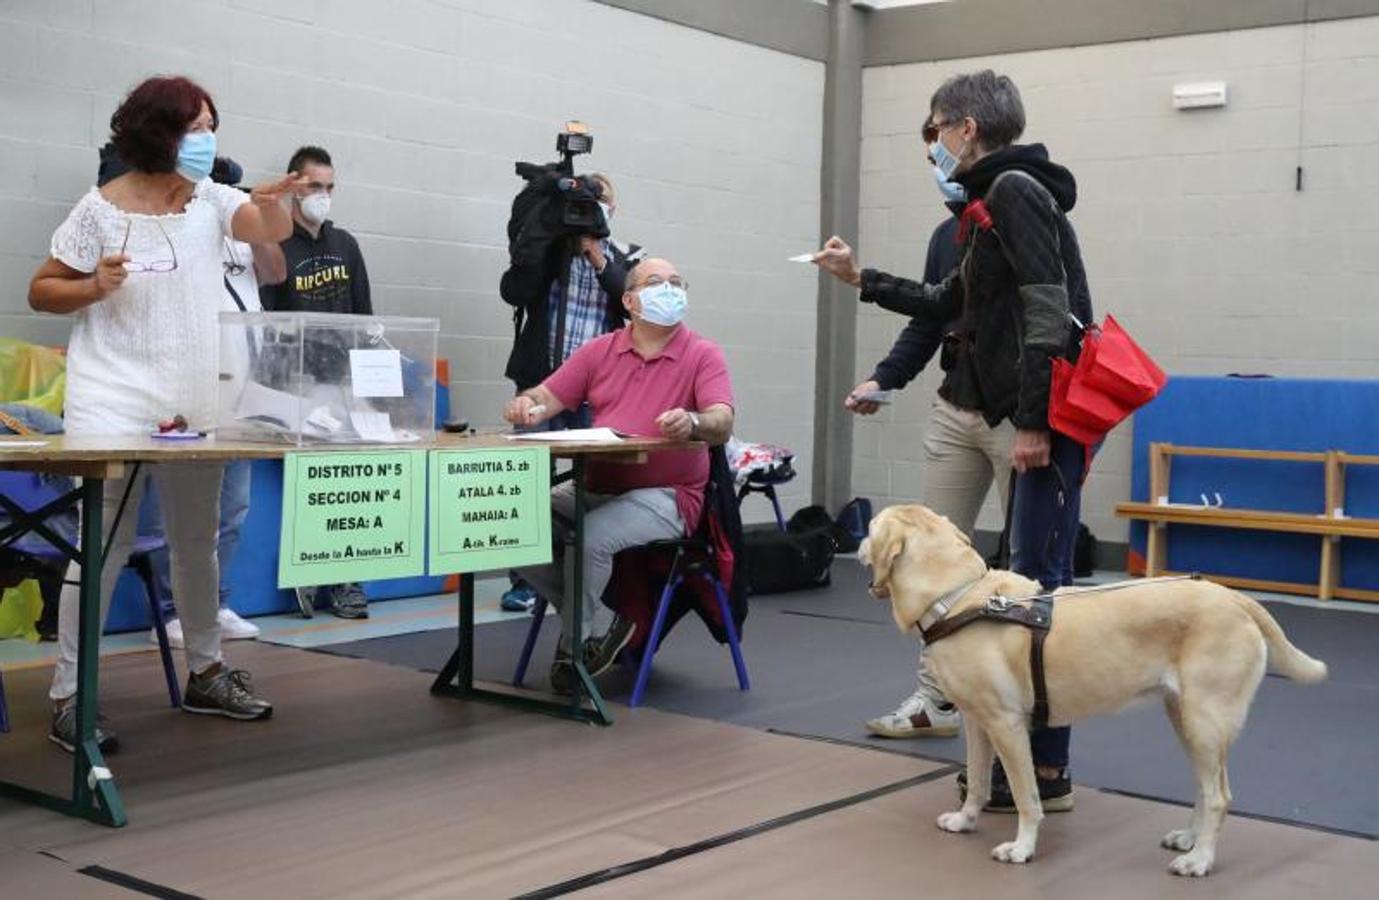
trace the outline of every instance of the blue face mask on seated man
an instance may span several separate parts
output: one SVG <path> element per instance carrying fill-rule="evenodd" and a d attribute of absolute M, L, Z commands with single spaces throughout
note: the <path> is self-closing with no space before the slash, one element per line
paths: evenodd
<path fill-rule="evenodd" d="M 197 182 L 209 176 L 214 165 L 216 150 L 216 137 L 213 131 L 189 132 L 183 136 L 179 145 L 176 166 L 176 172 L 188 181 Z"/>
<path fill-rule="evenodd" d="M 687 309 L 687 291 L 668 282 L 643 287 L 638 294 L 642 305 L 641 318 L 650 324 L 666 327 L 677 325 L 684 319 Z"/>

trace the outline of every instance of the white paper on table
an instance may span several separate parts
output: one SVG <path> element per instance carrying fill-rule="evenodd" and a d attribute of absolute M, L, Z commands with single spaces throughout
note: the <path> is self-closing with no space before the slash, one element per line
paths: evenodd
<path fill-rule="evenodd" d="M 15 441 L 0 441 L 0 451 L 16 449 L 23 449 L 42 448 L 48 446 L 48 442 L 41 440 L 17 440 Z"/>
<path fill-rule="evenodd" d="M 787 261 L 802 263 L 813 263 L 815 254 L 813 253 L 805 253 L 794 256 L 788 258 Z"/>
<path fill-rule="evenodd" d="M 363 440 L 373 442 L 394 443 L 399 441 L 391 425 L 390 415 L 386 412 L 366 411 L 351 411 L 350 416 L 350 421 L 358 435 Z"/>
<path fill-rule="evenodd" d="M 521 441 L 556 442 L 601 443 L 621 443 L 623 439 L 614 429 L 604 427 L 602 428 L 576 429 L 557 431 L 518 433 L 506 435 L 508 440 Z"/>
<path fill-rule="evenodd" d="M 350 358 L 352 389 L 354 396 L 360 398 L 385 397 L 404 397 L 400 353 L 395 349 L 350 349 Z"/>

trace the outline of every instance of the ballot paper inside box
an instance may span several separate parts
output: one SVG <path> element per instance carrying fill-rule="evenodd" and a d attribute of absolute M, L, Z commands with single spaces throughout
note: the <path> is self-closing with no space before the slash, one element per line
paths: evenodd
<path fill-rule="evenodd" d="M 301 444 L 408 443 L 432 438 L 435 428 L 435 363 L 439 325 L 436 319 L 292 312 L 224 312 L 219 315 L 220 341 L 219 390 L 216 436 L 222 439 Z"/>

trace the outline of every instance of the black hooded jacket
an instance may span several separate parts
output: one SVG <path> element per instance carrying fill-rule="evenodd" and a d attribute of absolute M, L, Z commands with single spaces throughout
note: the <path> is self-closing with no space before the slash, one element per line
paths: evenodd
<path fill-rule="evenodd" d="M 1021 430 L 1046 430 L 1052 358 L 1075 356 L 1078 336 L 1069 313 L 1085 324 L 1092 320 L 1091 300 L 1076 235 L 1066 215 L 1076 203 L 1076 183 L 1069 170 L 1050 161 L 1043 145 L 1014 145 L 992 153 L 955 178 L 973 200 L 982 199 L 994 224 L 990 230 L 970 227 L 960 266 L 937 283 L 925 284 L 869 269 L 863 270 L 861 300 L 909 316 L 937 322 L 963 321 L 956 365 L 964 367 L 975 392 L 972 399 L 988 423 L 994 426 L 1008 417 Z"/>

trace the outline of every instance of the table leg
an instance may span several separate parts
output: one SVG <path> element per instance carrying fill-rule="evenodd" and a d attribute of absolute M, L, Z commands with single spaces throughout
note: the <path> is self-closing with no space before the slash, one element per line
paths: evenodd
<path fill-rule="evenodd" d="M 102 623 L 100 613 L 101 574 L 105 556 L 102 530 L 103 480 L 88 478 L 83 480 L 80 605 L 79 628 L 77 710 L 77 743 L 74 762 L 74 804 L 92 819 L 116 826 L 123 825 L 126 821 L 122 803 L 110 771 L 105 765 L 96 737 L 98 697 L 99 645 Z"/>
<path fill-rule="evenodd" d="M 431 694 L 479 701 L 604 725 L 612 725 L 603 699 L 576 652 L 575 665 L 580 684 L 572 701 L 552 700 L 507 686 L 479 687 L 473 679 L 474 593 L 474 574 L 464 572 L 460 577 L 458 596 L 459 614 L 457 647 L 432 684 Z M 586 499 L 584 492 L 582 460 L 574 460 L 576 492 L 575 529 L 573 580 L 567 591 L 567 615 L 562 616 L 562 625 L 573 640 L 571 646 L 578 647 L 582 629 L 583 528 Z M 593 709 L 581 704 L 580 690 L 589 697 Z"/>
<path fill-rule="evenodd" d="M 103 479 L 87 477 L 78 491 L 66 496 L 72 500 L 80 499 L 82 530 L 78 561 L 81 567 L 78 652 L 78 684 L 75 698 L 77 727 L 70 797 L 60 797 L 8 782 L 0 782 L 0 794 L 51 808 L 64 813 L 114 827 L 123 826 L 127 821 L 122 802 L 110 770 L 106 766 L 95 736 L 98 695 L 99 643 L 102 624 L 100 613 L 101 570 L 105 550 L 102 540 Z"/>
<path fill-rule="evenodd" d="M 588 697 L 596 715 L 594 721 L 610 726 L 613 720 L 609 715 L 600 691 L 584 664 L 582 653 L 583 640 L 582 617 L 584 594 L 585 525 L 587 506 L 583 457 L 577 457 L 573 463 L 574 501 L 574 538 L 571 551 L 574 555 L 571 582 L 565 593 L 568 614 L 564 616 L 574 667 L 577 676 L 576 689 L 570 702 L 579 707 L 581 693 Z"/>

